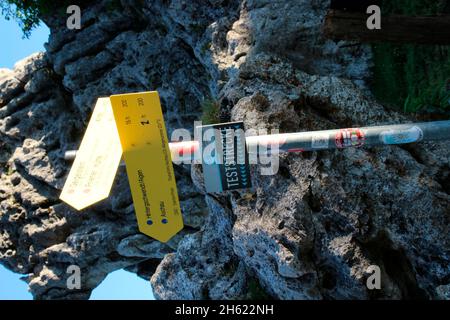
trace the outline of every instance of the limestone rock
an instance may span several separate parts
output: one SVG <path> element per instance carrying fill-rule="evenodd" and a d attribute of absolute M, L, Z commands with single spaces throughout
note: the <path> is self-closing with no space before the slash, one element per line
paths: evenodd
<path fill-rule="evenodd" d="M 288 132 L 406 122 L 412 119 L 377 103 L 367 89 L 371 64 L 371 48 L 359 44 L 324 40 L 320 29 L 329 5 L 329 0 L 300 1 L 238 0 L 186 1 L 182 0 L 120 1 L 117 8 L 110 8 L 107 0 L 102 0 L 83 8 L 82 31 L 73 31 L 66 29 L 64 17 L 53 15 L 42 17 L 51 30 L 45 53 L 37 53 L 17 63 L 13 70 L 0 69 L 0 264 L 24 275 L 35 299 L 87 299 L 93 290 L 110 272 L 124 268 L 149 280 L 158 299 L 230 299 L 270 297 L 280 299 L 384 299 L 411 298 L 448 299 L 450 268 L 450 239 L 448 230 L 450 211 L 450 142 L 313 152 L 280 156 L 276 175 L 263 175 L 263 165 L 252 167 L 252 190 L 219 194 L 205 194 L 201 166 L 175 166 L 178 190 L 186 228 L 166 244 L 157 242 L 139 233 L 125 170 L 119 169 L 110 198 L 78 213 L 57 199 L 71 166 L 62 157 L 66 150 L 77 149 L 97 98 L 117 93 L 156 90 L 160 93 L 169 135 L 177 128 L 193 129 L 193 121 L 200 119 L 203 100 L 211 98 L 219 101 L 232 120 L 242 120 L 249 129 Z M 382 290 L 372 291 L 365 286 L 370 264 L 381 268 Z M 81 267 L 82 290 L 68 290 L 66 283 L 70 265 Z"/>

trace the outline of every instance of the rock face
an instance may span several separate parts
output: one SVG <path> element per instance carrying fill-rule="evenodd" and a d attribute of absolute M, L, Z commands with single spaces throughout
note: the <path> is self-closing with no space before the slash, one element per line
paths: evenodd
<path fill-rule="evenodd" d="M 371 57 L 369 48 L 356 44 L 328 42 L 321 35 L 321 26 L 330 1 L 211 0 L 207 1 L 104 1 L 82 8 L 82 30 L 72 31 L 65 28 L 65 18 L 58 15 L 43 18 L 52 31 L 44 53 L 38 53 L 18 62 L 13 70 L 0 69 L 0 264 L 25 276 L 35 299 L 87 299 L 94 288 L 112 271 L 124 268 L 150 280 L 157 299 L 228 299 L 269 297 L 280 299 L 350 299 L 449 298 L 450 282 L 450 169 L 449 142 L 414 145 L 281 155 L 277 175 L 261 175 L 261 167 L 253 166 L 253 190 L 223 194 L 205 194 L 201 170 L 196 166 L 175 166 L 179 194 L 186 228 L 166 245 L 138 233 L 125 170 L 119 170 L 111 198 L 79 213 L 59 201 L 58 197 L 71 165 L 62 159 L 65 150 L 77 149 L 96 98 L 117 93 L 157 90 L 160 94 L 170 135 L 174 128 L 193 129 L 193 121 L 200 119 L 202 101 L 209 98 L 221 101 L 222 112 L 232 120 L 243 120 L 248 128 L 286 132 L 362 126 L 411 121 L 406 116 L 385 108 L 373 99 L 367 89 Z M 81 269 L 81 290 L 67 290 L 67 267 L 77 264 Z M 380 266 L 382 290 L 369 290 L 366 285 L 370 265 Z"/>

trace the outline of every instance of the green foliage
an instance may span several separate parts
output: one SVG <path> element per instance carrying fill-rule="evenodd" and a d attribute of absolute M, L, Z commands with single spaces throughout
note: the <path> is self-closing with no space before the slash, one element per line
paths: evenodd
<path fill-rule="evenodd" d="M 434 46 L 404 45 L 386 44 L 373 45 L 374 59 L 375 63 L 374 74 L 373 92 L 381 101 L 398 107 L 402 107 L 406 112 L 415 112 L 424 108 L 450 109 L 450 88 L 448 88 L 450 83 L 450 46 Z"/>
<path fill-rule="evenodd" d="M 4 16 L 8 20 L 12 19 L 17 21 L 23 32 L 24 37 L 28 38 L 30 35 L 32 30 L 38 26 L 39 26 L 42 17 L 49 14 L 56 15 L 64 15 L 68 6 L 72 4 L 81 6 L 91 1 L 83 0 L 74 1 L 68 0 L 57 0 L 59 1 L 51 0 L 0 0 L 0 14 Z M 106 10 L 112 11 L 121 9 L 120 0 L 111 0 L 106 3 Z"/>
<path fill-rule="evenodd" d="M 202 116 L 202 120 L 203 124 L 212 124 L 219 123 L 220 121 L 220 103 L 216 100 L 210 99 L 210 98 L 204 100 L 201 106 L 203 112 Z"/>
<path fill-rule="evenodd" d="M 389 13 L 392 14 L 418 15 L 434 15 L 439 13 L 443 11 L 446 5 L 446 0 L 384 0 L 382 3 L 382 10 L 383 14 Z"/>
<path fill-rule="evenodd" d="M 206 30 L 207 26 L 205 23 L 197 22 L 190 24 L 190 28 L 194 33 L 201 34 Z"/>
<path fill-rule="evenodd" d="M 248 290 L 247 299 L 252 300 L 270 300 L 271 298 L 267 293 L 261 286 L 259 282 L 255 279 L 251 277 L 248 281 Z"/>
<path fill-rule="evenodd" d="M 15 170 L 11 164 L 10 166 L 9 164 L 8 169 L 6 173 L 7 176 L 11 176 L 15 171 Z"/>
<path fill-rule="evenodd" d="M 211 46 L 211 42 L 206 42 L 200 47 L 202 48 L 200 50 L 202 54 L 204 54 L 209 50 Z"/>
<path fill-rule="evenodd" d="M 32 30 L 40 24 L 40 15 L 49 12 L 51 8 L 51 1 L 45 0 L 0 0 L 0 10 L 2 15 L 8 20 L 13 19 L 17 21 L 23 32 L 25 37 L 29 37 Z"/>
<path fill-rule="evenodd" d="M 450 110 L 450 46 L 432 46 L 403 44 L 399 45 L 387 43 L 372 45 L 375 65 L 374 70 L 374 81 L 372 89 L 376 97 L 384 103 L 401 108 L 406 112 L 414 112 L 426 109 L 435 109 Z M 399 0 L 397 1 L 386 1 L 383 7 L 383 13 L 389 13 L 413 15 L 421 15 L 436 14 L 442 11 L 446 1 L 414 0 Z"/>
<path fill-rule="evenodd" d="M 120 0 L 111 0 L 106 3 L 106 8 L 107 12 L 112 12 L 116 11 L 121 10 L 123 9 Z"/>

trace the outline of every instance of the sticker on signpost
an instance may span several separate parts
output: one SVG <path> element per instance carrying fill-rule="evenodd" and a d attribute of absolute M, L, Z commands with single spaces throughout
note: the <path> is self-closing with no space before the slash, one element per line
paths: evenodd
<path fill-rule="evenodd" d="M 311 148 L 314 149 L 327 149 L 329 146 L 329 134 L 325 133 L 318 133 L 312 137 L 311 144 Z"/>
<path fill-rule="evenodd" d="M 335 143 L 337 148 L 360 147 L 364 145 L 365 141 L 365 135 L 363 131 L 361 129 L 357 128 L 348 128 L 346 129 L 341 129 L 336 133 L 335 138 Z"/>
<path fill-rule="evenodd" d="M 202 166 L 206 191 L 210 193 L 249 188 L 251 187 L 250 171 L 243 122 L 228 123 L 204 126 L 198 127 L 199 136 L 202 137 Z"/>
<path fill-rule="evenodd" d="M 381 139 L 383 143 L 388 145 L 403 144 L 416 142 L 422 140 L 423 136 L 422 130 L 419 127 L 415 126 L 409 129 L 397 130 L 393 130 L 385 131 L 380 134 Z"/>

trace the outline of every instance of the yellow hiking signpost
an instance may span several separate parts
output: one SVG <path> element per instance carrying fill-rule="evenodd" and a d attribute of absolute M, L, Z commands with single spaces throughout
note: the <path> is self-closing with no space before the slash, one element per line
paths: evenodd
<path fill-rule="evenodd" d="M 116 95 L 111 96 L 111 102 L 120 138 L 135 209 L 140 231 L 160 241 L 165 242 L 182 229 L 183 225 L 176 184 L 166 131 L 158 93 L 154 92 L 147 92 L 134 94 Z"/>
<path fill-rule="evenodd" d="M 139 228 L 141 232 L 162 242 L 166 242 L 183 228 L 183 223 L 172 162 L 201 160 L 206 193 L 221 193 L 231 190 L 251 188 L 250 167 L 249 154 L 260 157 L 286 152 L 299 152 L 369 146 L 406 144 L 430 140 L 450 140 L 450 120 L 420 123 L 412 123 L 356 128 L 346 128 L 306 132 L 300 132 L 255 136 L 245 136 L 243 122 L 233 122 L 196 127 L 200 140 L 169 143 L 160 103 L 158 92 L 144 92 L 139 93 L 115 95 L 98 99 L 79 151 L 68 151 L 65 158 L 71 160 L 76 153 L 75 162 L 70 172 L 60 198 L 70 205 L 79 210 L 108 197 L 122 154 L 125 162 Z"/>
<path fill-rule="evenodd" d="M 183 228 L 183 223 L 166 130 L 158 94 L 156 91 L 131 94 L 114 95 L 109 98 L 99 98 L 92 118 L 75 161 L 61 195 L 61 199 L 78 210 L 108 197 L 122 154 L 125 162 L 135 210 L 140 231 L 145 234 L 162 242 L 166 242 Z M 114 116 L 113 125 L 107 125 L 95 117 L 99 104 L 104 112 Z M 92 184 L 92 189 L 86 189 L 84 181 L 87 172 L 91 172 L 96 178 L 97 184 Z M 85 197 L 79 196 L 86 192 Z"/>

